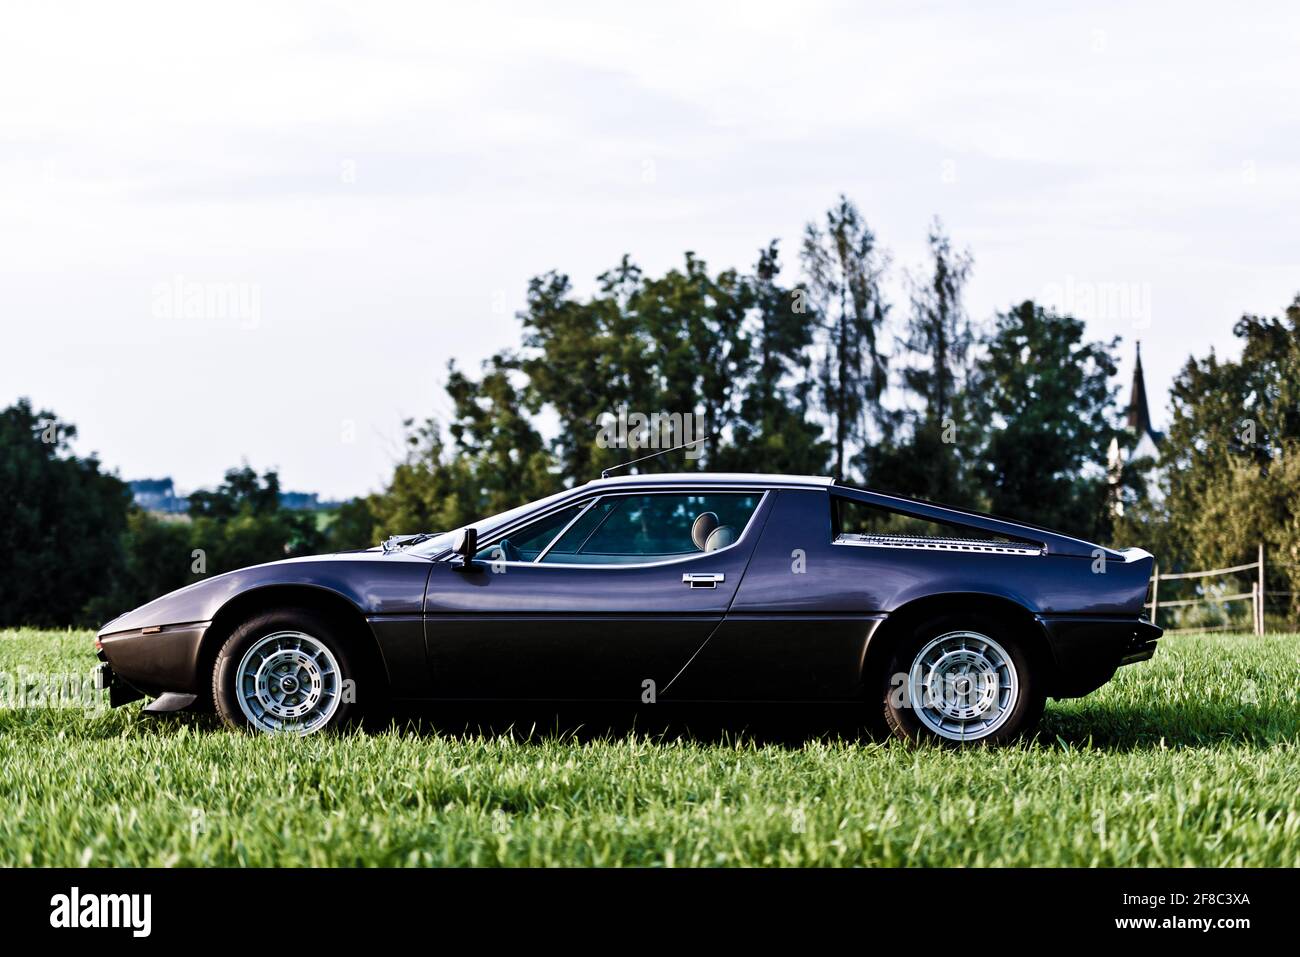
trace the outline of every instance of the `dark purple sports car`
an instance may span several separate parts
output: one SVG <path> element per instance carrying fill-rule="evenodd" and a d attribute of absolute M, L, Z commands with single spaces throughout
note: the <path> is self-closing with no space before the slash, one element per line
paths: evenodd
<path fill-rule="evenodd" d="M 1140 549 L 1111 550 L 1034 526 L 801 476 L 702 473 L 604 478 L 447 533 L 396 537 L 371 550 L 281 561 L 218 575 L 159 598 L 108 623 L 97 636 L 101 676 L 114 705 L 153 695 L 148 711 L 213 706 L 230 725 L 268 732 L 309 733 L 345 723 L 369 702 L 473 700 L 854 703 L 884 716 L 897 736 L 946 742 L 1005 742 L 1034 728 L 1047 697 L 1084 696 L 1110 679 L 1118 666 L 1151 658 L 1161 631 L 1143 616 L 1153 557 Z"/>

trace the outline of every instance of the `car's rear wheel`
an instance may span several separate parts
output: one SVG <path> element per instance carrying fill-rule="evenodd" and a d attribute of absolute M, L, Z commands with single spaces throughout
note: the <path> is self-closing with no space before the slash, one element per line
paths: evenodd
<path fill-rule="evenodd" d="M 1031 733 L 1040 719 L 1045 701 L 1041 679 L 1025 641 L 1002 623 L 982 615 L 940 617 L 923 623 L 895 647 L 889 666 L 884 708 L 886 721 L 894 735 L 913 742 L 931 741 L 949 746 L 1006 743 Z"/>
<path fill-rule="evenodd" d="M 213 695 L 218 712 L 228 725 L 253 731 L 304 735 L 343 725 L 353 715 L 355 677 L 345 643 L 334 627 L 320 616 L 308 610 L 279 610 L 262 613 L 237 628 L 218 652 L 213 675 Z"/>

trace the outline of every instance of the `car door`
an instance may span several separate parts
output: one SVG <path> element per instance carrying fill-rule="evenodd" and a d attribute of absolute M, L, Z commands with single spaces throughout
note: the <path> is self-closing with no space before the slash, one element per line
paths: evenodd
<path fill-rule="evenodd" d="M 721 621 L 735 596 L 765 518 L 765 490 L 648 489 L 599 495 L 554 510 L 486 542 L 469 570 L 441 561 L 434 566 L 425 595 L 425 634 L 434 696 L 442 698 L 642 701 L 664 692 Z M 697 543 L 702 528 L 708 535 Z"/>

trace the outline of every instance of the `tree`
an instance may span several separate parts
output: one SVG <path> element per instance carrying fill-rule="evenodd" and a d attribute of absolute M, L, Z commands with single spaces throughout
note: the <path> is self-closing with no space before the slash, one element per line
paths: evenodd
<path fill-rule="evenodd" d="M 371 496 L 369 502 L 379 539 L 394 534 L 445 531 L 455 529 L 487 514 L 483 500 L 483 491 L 476 481 L 468 458 L 450 454 L 436 421 L 428 420 L 418 425 L 407 419 L 406 456 L 395 468 L 393 477 L 384 492 Z"/>
<path fill-rule="evenodd" d="M 752 298 L 752 286 L 733 269 L 711 277 L 704 262 L 687 251 L 684 270 L 672 269 L 659 278 L 643 278 L 629 299 L 628 312 L 647 344 L 654 391 L 641 406 L 632 395 L 624 397 L 630 407 L 645 413 L 670 413 L 670 423 L 683 421 L 682 431 L 660 434 L 657 448 L 665 448 L 708 435 L 720 436 L 730 430 L 738 414 L 745 379 L 750 367 L 750 343 L 744 326 Z M 671 464 L 677 470 L 685 463 L 712 461 L 720 443 L 716 441 Z M 702 435 L 686 435 L 685 418 L 699 413 L 702 419 Z"/>
<path fill-rule="evenodd" d="M 105 587 L 106 579 L 122 560 L 122 540 L 130 499 L 128 487 L 116 477 L 102 472 L 97 458 L 73 456 L 69 444 L 77 434 L 75 426 L 58 420 L 51 411 L 35 412 L 26 398 L 0 412 L 0 625 L 62 626 L 68 624 L 100 624 L 86 607 Z"/>
<path fill-rule="evenodd" d="M 972 259 L 968 252 L 954 252 L 940 222 L 936 218 L 927 237 L 933 265 L 928 275 L 910 277 L 911 293 L 911 313 L 903 343 L 912 355 L 923 358 L 923 364 L 907 366 L 903 372 L 904 381 L 910 392 L 922 401 L 924 419 L 940 425 L 952 414 L 954 399 L 962 383 L 973 338 L 969 321 L 962 300 L 962 294 L 971 269 Z"/>
<path fill-rule="evenodd" d="M 748 334 L 750 362 L 738 419 L 732 429 L 732 446 L 718 450 L 718 466 L 727 470 L 819 474 L 826 470 L 829 450 L 822 436 L 822 428 L 811 419 L 814 382 L 810 372 L 812 347 L 818 317 L 808 304 L 807 287 L 801 284 L 789 289 L 779 282 L 781 268 L 777 244 L 775 240 L 761 251 L 751 279 L 752 329 Z"/>
<path fill-rule="evenodd" d="M 1171 420 L 1160 458 L 1161 495 L 1145 513 L 1125 517 L 1123 532 L 1136 534 L 1134 524 L 1144 517 L 1163 524 L 1161 567 L 1220 567 L 1253 560 L 1257 543 L 1263 542 L 1271 555 L 1270 589 L 1291 591 L 1290 618 L 1300 617 L 1300 552 L 1300 386 L 1300 299 L 1297 295 L 1282 318 L 1245 315 L 1234 326 L 1234 335 L 1243 342 L 1240 359 L 1220 359 L 1213 351 L 1203 359 L 1189 358 L 1171 387 Z"/>
<path fill-rule="evenodd" d="M 459 456 L 465 459 L 479 491 L 476 507 L 488 514 L 506 510 L 556 491 L 553 464 L 542 437 L 532 423 L 523 390 L 516 387 L 513 377 L 519 375 L 520 362 L 507 352 L 494 356 L 483 364 L 483 376 L 475 382 L 450 363 L 447 391 L 454 404 L 454 415 L 449 429 Z"/>
<path fill-rule="evenodd" d="M 601 415 L 614 412 L 623 401 L 635 408 L 649 408 L 657 394 L 650 344 L 630 310 L 630 302 L 641 282 L 641 271 L 624 256 L 618 267 L 599 277 L 599 292 L 586 303 L 573 298 L 569 277 L 551 272 L 530 281 L 526 308 L 518 315 L 523 327 L 524 352 L 518 366 L 527 378 L 525 397 L 530 409 L 548 408 L 557 421 L 557 432 L 551 443 L 560 482 L 570 484 L 588 480 L 622 459 L 617 450 L 599 447 L 596 440 Z"/>
<path fill-rule="evenodd" d="M 972 434 L 965 407 L 965 385 L 974 336 L 961 297 L 973 263 L 969 252 L 953 252 L 950 241 L 936 218 L 928 235 L 931 263 L 926 273 L 909 275 L 911 311 L 902 344 L 909 360 L 902 370 L 903 390 L 920 408 L 903 408 L 891 416 L 892 426 L 868 452 L 868 478 L 873 486 L 947 504 L 974 506 L 979 498 L 969 479 L 969 456 Z"/>
<path fill-rule="evenodd" d="M 983 343 L 987 355 L 975 374 L 970 391 L 973 423 L 983 434 L 975 454 L 975 473 L 991 510 L 1094 540 L 1106 540 L 1110 527 L 1109 488 L 1104 467 L 1110 439 L 1121 435 L 1115 424 L 1116 389 L 1110 383 L 1116 373 L 1114 352 L 1119 342 L 1084 342 L 1084 323 L 1068 316 L 1060 316 L 1028 301 L 996 317 L 994 327 Z"/>
<path fill-rule="evenodd" d="M 188 514 L 193 518 L 206 517 L 221 520 L 232 519 L 244 511 L 259 515 L 272 515 L 280 508 L 280 492 L 278 474 L 273 470 L 265 473 L 260 479 L 255 471 L 245 463 L 239 468 L 226 470 L 222 484 L 215 490 L 197 490 L 190 495 L 188 501 Z"/>
<path fill-rule="evenodd" d="M 879 419 L 881 397 L 887 385 L 887 360 L 879 346 L 888 311 L 879 286 L 888 260 L 877 248 L 875 237 L 853 204 L 842 195 L 839 204 L 827 213 L 825 231 L 812 222 L 806 226 L 802 255 L 810 295 L 824 320 L 827 339 L 822 354 L 819 375 L 821 398 L 831 424 L 834 478 L 847 478 L 853 447 L 866 445 L 869 422 Z"/>

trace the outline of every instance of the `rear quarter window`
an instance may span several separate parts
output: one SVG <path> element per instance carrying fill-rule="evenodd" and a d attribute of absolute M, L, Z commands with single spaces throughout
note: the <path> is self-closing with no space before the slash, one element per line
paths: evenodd
<path fill-rule="evenodd" d="M 1036 543 L 955 523 L 944 522 L 912 515 L 852 499 L 832 495 L 832 541 L 843 544 L 913 545 L 985 546 L 1040 547 Z"/>

